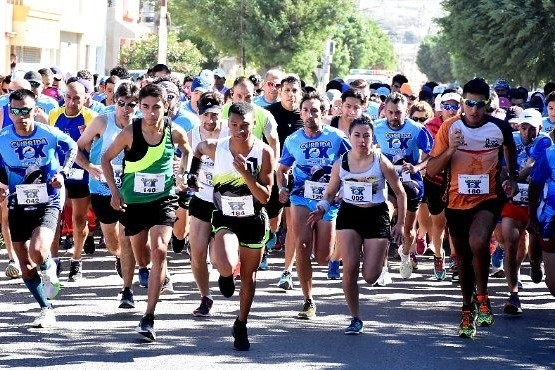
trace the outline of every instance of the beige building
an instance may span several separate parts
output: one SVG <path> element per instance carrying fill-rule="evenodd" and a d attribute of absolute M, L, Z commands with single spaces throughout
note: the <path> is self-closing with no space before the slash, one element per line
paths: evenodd
<path fill-rule="evenodd" d="M 147 9 L 154 3 L 137 0 L 0 0 L 0 75 L 6 75 L 19 70 L 24 71 L 56 66 L 61 68 L 64 72 L 73 74 L 80 69 L 87 69 L 104 75 L 109 69 L 118 64 L 119 50 L 154 29 L 154 19 Z M 14 58 L 16 62 L 15 71 L 11 70 L 10 65 Z M 148 13 L 145 18 L 145 7 Z"/>

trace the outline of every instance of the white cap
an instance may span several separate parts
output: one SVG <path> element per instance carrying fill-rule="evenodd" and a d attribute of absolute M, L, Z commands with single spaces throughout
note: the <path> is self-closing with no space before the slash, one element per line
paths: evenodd
<path fill-rule="evenodd" d="M 221 78 L 225 78 L 226 76 L 226 75 L 225 71 L 221 68 L 218 68 L 213 70 L 213 75 Z"/>
<path fill-rule="evenodd" d="M 434 101 L 434 105 L 436 113 L 437 112 L 441 112 L 442 110 L 442 97 L 441 95 L 437 95 Z"/>
<path fill-rule="evenodd" d="M 441 85 L 438 85 L 433 88 L 433 93 L 434 95 L 439 94 L 443 94 L 444 90 L 445 92 L 445 87 Z"/>
<path fill-rule="evenodd" d="M 461 95 L 457 94 L 459 93 L 450 92 L 452 93 L 448 93 L 441 95 L 441 103 L 445 102 L 449 100 L 453 100 L 457 102 L 460 102 L 461 100 Z"/>
<path fill-rule="evenodd" d="M 530 108 L 523 110 L 518 117 L 519 123 L 527 123 L 532 126 L 536 128 L 540 127 L 542 123 L 542 116 L 540 112 L 533 108 Z"/>

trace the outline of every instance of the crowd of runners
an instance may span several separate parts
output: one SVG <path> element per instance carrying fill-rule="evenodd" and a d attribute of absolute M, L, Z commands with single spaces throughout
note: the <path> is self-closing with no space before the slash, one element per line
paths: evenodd
<path fill-rule="evenodd" d="M 294 75 L 273 68 L 263 76 L 239 77 L 226 86 L 226 74 L 221 68 L 177 81 L 167 66 L 158 63 L 136 81 L 131 81 L 127 69 L 117 66 L 106 76 L 93 76 L 87 69 L 66 77 L 58 68 L 44 68 L 3 78 L 0 100 L 0 186 L 2 235 L 9 259 L 5 273 L 11 279 L 21 278 L 41 309 L 32 327 L 51 327 L 57 322 L 52 302 L 61 292 L 61 270 L 68 269 L 67 280 L 76 282 L 88 274 L 81 255 L 95 252 L 92 226 L 98 222 L 105 247 L 114 257 L 115 269 L 122 280 L 119 309 L 135 308 L 133 281 L 137 270 L 139 285 L 147 289 L 147 305 L 136 331 L 149 340 L 155 340 L 155 308 L 161 294 L 174 291 L 167 263 L 167 251 L 188 252 L 201 303 L 192 315 L 208 318 L 214 302 L 209 283 L 210 267 L 219 271 L 218 286 L 223 297 L 232 297 L 240 280 L 238 316 L 233 325 L 234 348 L 242 351 L 250 349 L 246 324 L 255 293 L 257 271 L 268 269 L 268 251 L 284 248 L 285 262 L 277 286 L 287 291 L 299 284 L 305 299 L 297 317 L 308 320 L 318 314 L 313 290 L 313 264 L 328 266 L 328 279 L 340 279 L 351 320 L 344 334 L 355 335 L 364 332 L 359 306 L 359 274 L 368 285 L 392 285 L 387 252 L 394 247 L 401 277 L 409 280 L 422 254 L 434 256 L 433 278 L 460 283 L 462 295 L 461 321 L 457 331 L 461 337 L 475 337 L 477 327 L 495 323 L 488 293 L 489 275 L 506 277 L 508 297 L 503 310 L 508 315 L 523 314 L 519 296 L 521 263 L 528 258 L 533 283 L 544 281 L 555 296 L 555 105 L 555 84 L 547 83 L 544 91 L 531 94 L 523 87 L 513 88 L 503 79 L 491 85 L 477 77 L 460 86 L 429 82 L 417 88 L 404 75 L 395 75 L 390 84 L 332 80 L 323 94 Z M 61 240 L 73 242 L 73 253 L 67 267 L 58 256 Z"/>

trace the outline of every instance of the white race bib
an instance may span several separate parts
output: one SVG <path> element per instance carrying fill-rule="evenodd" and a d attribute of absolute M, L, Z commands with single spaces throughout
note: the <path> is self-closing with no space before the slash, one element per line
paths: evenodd
<path fill-rule="evenodd" d="M 213 187 L 213 172 L 211 171 L 202 170 L 199 172 L 199 176 L 198 179 L 200 183 Z"/>
<path fill-rule="evenodd" d="M 489 176 L 484 174 L 482 175 L 471 175 L 460 174 L 458 177 L 458 188 L 460 194 L 471 195 L 485 195 L 489 194 Z"/>
<path fill-rule="evenodd" d="M 253 198 L 251 195 L 236 197 L 226 196 L 222 195 L 221 197 L 222 213 L 227 216 L 240 217 L 245 217 L 254 215 L 254 209 Z"/>
<path fill-rule="evenodd" d="M 16 186 L 16 193 L 17 201 L 19 205 L 34 205 L 46 203 L 49 201 L 46 184 L 21 184 Z"/>
<path fill-rule="evenodd" d="M 343 181 L 343 199 L 356 203 L 372 203 L 372 184 L 365 182 Z"/>
<path fill-rule="evenodd" d="M 123 166 L 121 165 L 112 165 L 114 176 L 115 183 L 118 188 L 121 187 L 121 178 L 123 170 Z M 99 179 L 100 182 L 105 183 L 107 182 L 105 177 L 103 173 Z"/>
<path fill-rule="evenodd" d="M 165 174 L 154 174 L 142 173 L 138 172 L 140 173 L 135 173 L 134 188 L 134 192 L 138 193 L 147 194 L 151 194 L 160 193 L 164 191 L 165 187 Z"/>
<path fill-rule="evenodd" d="M 517 183 L 519 192 L 513 197 L 513 201 L 522 205 L 527 205 L 528 203 L 528 184 L 525 184 Z"/>
<path fill-rule="evenodd" d="M 319 200 L 323 199 L 324 194 L 326 189 L 327 183 L 316 182 L 307 180 L 304 184 L 304 197 L 308 199 Z"/>
<path fill-rule="evenodd" d="M 411 181 L 410 173 L 403 171 L 403 166 L 401 165 L 394 165 L 394 167 L 402 183 L 403 182 L 407 182 Z"/>
<path fill-rule="evenodd" d="M 72 168 L 69 172 L 67 178 L 73 180 L 83 180 L 84 176 L 84 170 L 82 169 L 76 168 Z"/>

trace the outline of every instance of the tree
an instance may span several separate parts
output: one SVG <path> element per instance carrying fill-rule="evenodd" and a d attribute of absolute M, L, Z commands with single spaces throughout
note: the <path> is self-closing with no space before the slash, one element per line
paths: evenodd
<path fill-rule="evenodd" d="M 429 80 L 440 82 L 449 82 L 454 80 L 453 71 L 453 61 L 446 42 L 444 35 L 436 35 L 424 39 L 420 45 L 417 55 L 416 63 L 421 72 L 425 74 Z"/>
<path fill-rule="evenodd" d="M 294 0 L 171 0 L 170 9 L 174 23 L 180 25 L 182 32 L 191 35 L 202 35 L 204 39 L 212 43 L 222 54 L 240 57 L 242 53 L 241 46 L 245 48 L 247 64 L 264 70 L 277 66 L 289 71 L 298 73 L 304 79 L 313 80 L 313 73 L 319 62 L 326 40 L 332 36 L 338 24 L 344 24 L 347 20 L 347 16 L 355 11 L 355 3 L 351 0 L 314 0 L 308 1 Z"/>
<path fill-rule="evenodd" d="M 333 38 L 336 43 L 336 51 L 334 55 L 334 60 L 331 71 L 331 76 L 344 76 L 349 73 L 349 69 L 360 68 L 393 69 L 395 66 L 395 56 L 393 46 L 386 35 L 373 20 L 363 19 L 357 14 L 352 14 L 345 23 L 336 27 Z"/>
<path fill-rule="evenodd" d="M 207 60 L 189 40 L 178 42 L 176 33 L 169 33 L 168 38 L 167 65 L 174 71 L 186 74 L 195 75 L 201 70 L 201 64 Z M 146 69 L 151 67 L 156 64 L 158 53 L 158 39 L 157 35 L 149 34 L 129 47 L 123 48 L 120 53 L 120 63 L 128 69 Z"/>
<path fill-rule="evenodd" d="M 457 78 L 466 80 L 477 75 L 493 80 L 499 77 L 508 77 L 516 84 L 530 84 L 552 79 L 555 74 L 555 37 L 551 31 L 555 26 L 555 2 L 548 0 L 510 0 L 504 1 L 486 0 L 468 0 L 463 2 L 456 0 L 444 0 L 443 5 L 448 14 L 439 20 L 454 60 L 454 73 Z"/>

